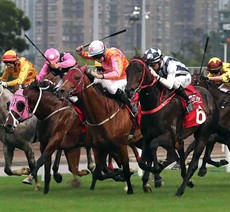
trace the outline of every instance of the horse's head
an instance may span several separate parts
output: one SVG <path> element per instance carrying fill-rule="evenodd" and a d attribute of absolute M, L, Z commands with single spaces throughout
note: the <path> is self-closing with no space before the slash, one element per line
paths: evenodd
<path fill-rule="evenodd" d="M 10 100 L 9 111 L 6 121 L 4 125 L 5 129 L 8 133 L 13 133 L 15 128 L 17 127 L 19 123 L 29 118 L 29 110 L 28 101 L 27 97 L 23 95 L 23 91 L 24 90 L 20 89 L 16 91 L 16 92 L 12 97 Z"/>
<path fill-rule="evenodd" d="M 63 83 L 62 84 L 56 91 L 58 98 L 65 97 L 69 98 L 67 97 L 75 96 L 81 93 L 84 87 L 84 75 L 86 71 L 86 69 L 81 68 L 77 67 L 73 67 L 67 72 L 63 79 Z"/>
<path fill-rule="evenodd" d="M 145 63 L 144 62 L 144 58 L 138 57 L 134 57 L 130 62 L 126 70 L 127 78 L 127 83 L 126 88 L 125 90 L 129 98 L 133 98 L 135 96 L 136 92 L 138 92 L 144 87 L 146 87 L 151 84 L 154 80 L 154 78 L 149 71 Z"/>

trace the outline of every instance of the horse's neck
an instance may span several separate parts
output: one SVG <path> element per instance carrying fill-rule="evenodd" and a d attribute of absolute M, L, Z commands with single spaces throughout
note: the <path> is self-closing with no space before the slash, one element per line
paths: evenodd
<path fill-rule="evenodd" d="M 212 95 L 216 100 L 217 104 L 221 104 L 224 101 L 230 101 L 230 95 L 224 92 L 219 89 L 214 85 L 210 83 L 208 85 L 208 89 Z"/>
<path fill-rule="evenodd" d="M 142 110 L 147 111 L 157 107 L 160 103 L 160 97 L 162 90 L 156 85 L 154 85 L 152 86 L 141 90 L 140 95 L 140 102 L 142 109 Z"/>
<path fill-rule="evenodd" d="M 43 92 L 42 91 L 42 95 L 36 111 L 35 112 L 36 117 L 41 120 L 45 118 L 49 115 L 56 110 L 60 108 L 64 105 L 64 103 L 51 93 L 47 91 Z M 39 99 L 39 92 L 34 90 L 28 93 L 28 100 L 30 105 L 33 106 L 33 111 L 34 109 L 34 108 L 37 104 Z"/>
<path fill-rule="evenodd" d="M 0 97 L 0 119 L 3 120 L 5 120 L 8 113 L 7 106 L 7 102 L 9 102 L 11 97 L 12 97 L 13 94 L 8 90 L 6 89 L 4 89 L 1 96 Z M 1 121 L 0 122 L 2 123 Z"/>

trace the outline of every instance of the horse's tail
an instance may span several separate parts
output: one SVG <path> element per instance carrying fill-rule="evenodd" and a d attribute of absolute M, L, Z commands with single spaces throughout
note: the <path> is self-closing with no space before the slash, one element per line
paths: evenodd
<path fill-rule="evenodd" d="M 220 124 L 217 124 L 216 128 L 217 132 L 221 137 L 225 137 L 230 136 L 230 128 L 228 128 Z"/>

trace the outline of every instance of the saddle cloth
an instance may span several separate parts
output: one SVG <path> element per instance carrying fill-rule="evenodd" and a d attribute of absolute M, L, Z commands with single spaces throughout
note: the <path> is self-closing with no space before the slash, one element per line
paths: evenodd
<path fill-rule="evenodd" d="M 82 133 L 85 133 L 87 129 L 87 124 L 85 122 L 85 118 L 83 113 L 81 109 L 75 105 L 73 104 L 72 104 L 77 113 L 78 113 L 79 119 L 82 123 Z"/>
<path fill-rule="evenodd" d="M 204 111 L 204 105 L 203 103 L 201 94 L 191 85 L 190 85 L 185 88 L 185 91 L 189 97 L 193 104 L 194 109 L 193 110 L 193 111 L 185 115 L 183 126 L 186 128 L 197 126 L 205 122 L 206 118 L 206 115 Z M 186 107 L 186 103 L 182 98 L 181 100 L 184 108 Z"/>

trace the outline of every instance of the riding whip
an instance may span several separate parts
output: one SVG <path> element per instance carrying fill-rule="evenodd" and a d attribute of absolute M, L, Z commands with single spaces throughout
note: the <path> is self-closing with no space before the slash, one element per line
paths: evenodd
<path fill-rule="evenodd" d="M 49 60 L 38 48 L 26 34 L 24 34 L 25 36 L 29 41 L 39 52 L 43 57 L 45 60 L 49 62 L 50 65 L 51 63 Z"/>
<path fill-rule="evenodd" d="M 202 69 L 205 55 L 207 49 L 209 38 L 210 37 L 207 37 L 205 46 L 203 56 L 201 65 L 200 70 L 200 75 L 202 73 Z"/>
<path fill-rule="evenodd" d="M 103 40 L 107 38 L 115 36 L 124 32 L 126 32 L 126 29 L 119 31 L 115 33 L 109 35 L 98 40 Z M 90 44 L 91 43 L 87 44 L 83 46 L 84 48 L 89 46 Z"/>

